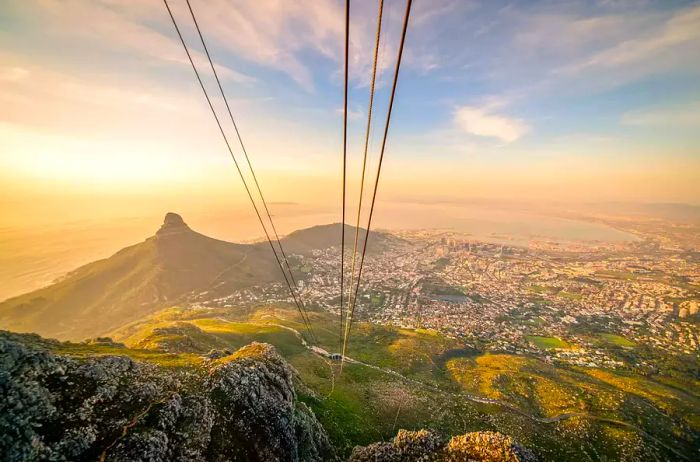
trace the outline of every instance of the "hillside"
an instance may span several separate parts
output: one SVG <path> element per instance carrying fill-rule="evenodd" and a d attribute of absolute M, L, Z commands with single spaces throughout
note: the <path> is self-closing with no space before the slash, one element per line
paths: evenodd
<path fill-rule="evenodd" d="M 106 449 L 112 454 L 105 460 L 142 460 L 143 453 L 165 460 L 290 460 L 287 455 L 306 446 L 303 429 L 291 431 L 295 418 L 342 459 L 383 461 L 410 460 L 530 460 L 532 454 L 540 460 L 694 460 L 700 445 L 700 403 L 697 374 L 648 374 L 646 369 L 564 364 L 530 353 L 495 349 L 483 344 L 470 344 L 430 329 L 416 329 L 356 321 L 341 375 L 340 363 L 329 354 L 338 351 L 338 315 L 316 308 L 308 312 L 316 338 L 312 346 L 296 309 L 286 301 L 280 283 L 253 302 L 219 301 L 219 291 L 276 281 L 278 270 L 266 244 L 233 244 L 209 238 L 190 229 L 178 215 L 168 214 L 161 229 L 152 237 L 105 260 L 86 265 L 50 287 L 0 304 L 0 330 L 14 321 L 13 330 L 35 330 L 32 325 L 65 338 L 110 336 L 77 343 L 46 340 L 34 335 L 0 333 L 0 429 L 0 455 L 12 451 L 49 451 L 33 459 L 94 460 Z M 224 370 L 233 373 L 221 379 L 233 386 L 225 392 L 239 400 L 226 406 L 254 406 L 269 383 L 253 377 L 253 390 L 237 385 L 246 366 L 263 371 L 285 403 L 273 410 L 256 408 L 252 415 L 263 414 L 283 441 L 269 434 L 262 423 L 228 420 L 215 398 L 211 380 Z M 334 275 L 337 248 L 318 253 L 340 229 L 336 224 L 298 231 L 285 238 L 290 254 L 315 253 L 313 271 Z M 210 417 L 234 435 L 255 424 L 261 428 L 252 445 L 246 434 L 229 445 L 209 427 Z M 532 334 L 526 341 L 549 350 L 576 347 L 554 337 Z M 403 243 L 392 235 L 377 235 L 378 250 Z M 275 371 L 292 370 L 294 391 L 283 381 Z M 267 359 L 273 346 L 283 360 L 259 361 L 258 349 Z M 293 407 L 303 414 L 287 413 L 279 427 L 273 417 Z M 213 302 L 199 304 L 189 295 L 203 293 Z M 311 257 L 293 257 L 296 265 L 310 267 Z M 83 426 L 76 415 L 106 424 Z M 129 437 L 118 441 L 113 436 L 127 426 Z M 113 397 L 136 396 L 119 407 Z M 299 460 L 333 460 L 329 454 Z M 607 342 L 624 343 L 624 337 L 608 336 Z M 628 341 L 624 352 L 641 347 Z M 173 390 L 181 401 L 166 399 Z M 442 290 L 438 279 L 434 290 Z"/>
<path fill-rule="evenodd" d="M 28 331 L 62 339 L 79 339 L 99 335 L 120 325 L 137 319 L 189 292 L 207 287 L 219 277 L 225 277 L 229 284 L 239 287 L 276 280 L 279 276 L 269 252 L 256 246 L 234 244 L 210 238 L 191 230 L 179 215 L 169 213 L 155 235 L 138 244 L 122 249 L 111 257 L 88 264 L 72 272 L 48 287 L 0 303 L 0 326 L 16 331 Z"/>
<path fill-rule="evenodd" d="M 279 461 L 304 462 L 345 460 L 348 450 L 335 445 L 312 409 L 314 404 L 330 399 L 307 387 L 298 373 L 269 343 L 250 343 L 235 351 L 213 350 L 203 355 L 164 353 L 158 351 L 131 349 L 105 338 L 81 344 L 48 340 L 32 334 L 16 334 L 0 331 L 1 396 L 0 405 L 0 452 L 2 460 L 140 461 Z M 485 462 L 531 462 L 536 460 L 531 452 L 508 436 L 492 432 L 472 432 L 446 440 L 425 430 L 414 432 L 400 430 L 392 443 L 373 443 L 366 447 L 356 447 L 350 456 L 351 461 L 397 462 L 421 460 L 439 462 L 478 460 Z"/>
<path fill-rule="evenodd" d="M 308 254 L 317 249 L 323 249 L 340 245 L 341 227 L 340 223 L 320 225 L 292 232 L 283 238 L 282 242 L 286 251 L 293 253 L 304 255 Z M 370 236 L 367 253 L 373 253 L 380 252 L 389 246 L 396 245 L 402 242 L 400 239 L 388 233 L 371 231 Z M 354 243 L 355 227 L 349 225 L 345 225 L 345 232 L 346 244 L 351 250 Z M 366 230 L 360 227 L 359 231 L 358 248 L 361 249 L 363 245 Z"/>
<path fill-rule="evenodd" d="M 657 379 L 628 371 L 558 366 L 530 356 L 495 353 L 466 347 L 456 339 L 445 337 L 434 331 L 357 323 L 342 375 L 338 363 L 303 342 L 304 330 L 294 307 L 268 304 L 248 311 L 225 308 L 168 308 L 110 334 L 115 341 L 123 342 L 132 354 L 149 361 L 182 363 L 204 356 L 211 349 L 233 351 L 253 341 L 271 343 L 298 372 L 305 387 L 299 390 L 299 398 L 313 410 L 340 454 L 350 456 L 355 446 L 370 446 L 355 454 L 379 461 L 375 448 L 389 456 L 395 452 L 390 443 L 372 444 L 377 441 L 391 441 L 400 429 L 429 429 L 435 436 L 436 449 L 448 454 L 465 439 L 471 441 L 472 435 L 450 442 L 448 437 L 475 432 L 499 432 L 530 448 L 540 460 L 574 461 L 587 460 L 592 453 L 605 460 L 691 460 L 700 443 L 697 387 L 685 387 L 682 381 L 665 378 Z M 319 341 L 316 346 L 333 353 L 337 348 L 337 316 L 317 310 L 308 314 Z M 61 350 L 71 354 L 95 353 L 94 346 L 65 346 Z M 121 354 L 115 347 L 103 346 L 100 354 Z"/>
<path fill-rule="evenodd" d="M 101 335 L 120 326 L 137 320 L 159 309 L 173 304 L 189 294 L 210 290 L 226 293 L 245 287 L 281 281 L 281 273 L 267 243 L 237 244 L 214 239 L 193 231 L 178 214 L 168 213 L 161 228 L 151 237 L 140 243 L 121 250 L 109 258 L 91 263 L 79 268 L 47 287 L 0 302 L 0 327 L 19 332 L 33 332 L 60 339 L 78 340 Z M 301 254 L 338 245 L 340 233 L 339 224 L 318 226 L 293 232 L 283 240 L 288 254 Z M 383 233 L 373 233 L 374 248 L 378 249 L 398 239 Z M 354 236 L 354 228 L 347 227 L 347 236 Z"/>
<path fill-rule="evenodd" d="M 251 341 L 271 344 L 294 372 L 295 408 L 309 409 L 326 435 L 336 454 L 354 460 L 416 460 L 404 455 L 430 456 L 424 460 L 502 460 L 497 454 L 507 454 L 520 457 L 506 460 L 530 460 L 530 450 L 538 460 L 587 461 L 595 453 L 600 460 L 692 460 L 700 442 L 698 440 L 697 389 L 684 389 L 670 378 L 663 381 L 624 371 L 556 366 L 532 357 L 467 350 L 458 341 L 441 336 L 437 332 L 358 323 L 342 375 L 339 363 L 322 354 L 338 346 L 335 330 L 327 329 L 338 321 L 329 313 L 311 312 L 311 321 L 319 338 L 319 350 L 306 345 L 296 309 L 287 306 L 266 306 L 246 313 L 231 309 L 167 308 L 114 332 L 112 337 L 80 343 L 55 342 L 35 336 L 0 332 L 0 361 L 5 392 L 0 401 L 0 425 L 13 426 L 1 417 L 42 424 L 29 432 L 42 435 L 52 423 L 28 401 L 35 395 L 59 406 L 53 418 L 61 418 L 71 433 L 59 433 L 60 448 L 70 447 L 64 439 L 82 434 L 72 416 L 76 414 L 64 406 L 77 406 L 88 411 L 88 419 L 103 418 L 92 451 L 106 446 L 104 442 L 117 422 L 111 413 L 128 423 L 127 415 L 140 416 L 133 437 L 142 436 L 123 450 L 138 450 L 138 444 L 161 441 L 155 449 L 180 450 L 177 439 L 170 440 L 169 428 L 178 428 L 197 442 L 199 430 L 177 427 L 152 428 L 171 407 L 150 398 L 169 388 L 175 377 L 184 408 L 183 417 L 196 396 L 206 398 L 208 378 L 215 368 L 247 357 L 259 348 L 250 347 Z M 137 397 L 120 407 L 91 407 L 93 392 L 103 386 L 82 388 L 88 377 L 101 377 L 100 380 L 119 393 L 133 393 Z M 131 378 L 133 388 L 123 389 L 129 380 L 109 378 L 110 373 Z M 239 402 L 256 403 L 236 387 Z M 16 438 L 0 439 L 0 444 L 24 444 Z M 56 364 L 66 380 L 50 372 Z M 108 375 L 91 373 L 109 366 Z M 77 401 L 52 398 L 75 395 Z M 119 452 L 124 460 L 135 453 Z M 266 365 L 261 369 L 270 372 L 277 369 Z M 24 392 L 16 394 L 17 381 Z M 50 386 L 53 394 L 44 394 Z M 105 460 L 123 460 L 114 456 Z"/>

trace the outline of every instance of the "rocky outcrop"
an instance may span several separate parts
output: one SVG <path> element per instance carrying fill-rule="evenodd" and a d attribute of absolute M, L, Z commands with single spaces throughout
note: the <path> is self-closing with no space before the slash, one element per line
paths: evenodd
<path fill-rule="evenodd" d="M 228 345 L 218 337 L 202 330 L 194 324 L 188 322 L 180 321 L 167 326 L 153 328 L 151 332 L 134 345 L 135 348 L 154 349 L 168 352 L 181 353 L 205 353 L 209 351 L 213 348 L 220 348 L 225 349 Z"/>
<path fill-rule="evenodd" d="M 214 362 L 207 386 L 216 407 L 228 411 L 218 415 L 212 434 L 211 451 L 221 454 L 240 454 L 242 459 L 255 455 L 254 460 L 266 461 L 285 460 L 328 460 L 332 458 L 330 442 L 322 428 L 305 405 L 295 402 L 294 371 L 276 352 L 271 345 L 254 342 L 231 355 Z"/>
<path fill-rule="evenodd" d="M 454 437 L 448 442 L 444 449 L 448 461 L 460 462 L 470 460 L 484 461 L 521 462 L 528 462 L 536 460 L 533 453 L 528 449 L 514 441 L 511 437 L 495 432 L 473 432 Z"/>
<path fill-rule="evenodd" d="M 17 461 L 39 460 L 188 461 L 319 461 L 334 460 L 335 456 L 325 432 L 311 411 L 296 399 L 293 369 L 267 344 L 252 344 L 226 357 L 210 362 L 206 369 L 184 371 L 135 362 L 123 356 L 95 357 L 82 361 L 50 353 L 38 345 L 35 337 L 0 332 L 0 452 L 2 460 Z"/>
<path fill-rule="evenodd" d="M 517 443 L 509 437 L 495 432 L 474 432 L 454 437 L 446 442 L 427 430 L 414 431 L 400 430 L 392 442 L 375 443 L 365 447 L 356 447 L 350 458 L 350 462 L 464 462 L 472 461 L 491 462 L 532 462 L 536 460 L 531 451 Z"/>
<path fill-rule="evenodd" d="M 163 236 L 171 234 L 190 231 L 190 229 L 181 216 L 177 214 L 172 212 L 168 212 L 165 216 L 163 224 L 156 234 L 158 236 Z"/>

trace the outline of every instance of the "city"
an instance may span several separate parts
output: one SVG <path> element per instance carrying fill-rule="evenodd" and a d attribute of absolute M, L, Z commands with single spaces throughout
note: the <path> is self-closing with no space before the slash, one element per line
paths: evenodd
<path fill-rule="evenodd" d="M 647 371 L 657 368 L 652 358 L 623 353 L 635 346 L 647 346 L 657 355 L 696 355 L 700 346 L 697 321 L 700 295 L 700 260 L 695 253 L 681 249 L 664 247 L 654 236 L 641 236 L 633 241 L 620 243 L 582 242 L 561 243 L 544 239 L 532 239 L 525 245 L 491 242 L 453 231 L 424 230 L 396 232 L 381 251 L 368 254 L 354 318 L 377 324 L 413 329 L 431 329 L 464 342 L 465 346 L 496 352 L 520 353 L 538 356 L 547 361 L 591 367 L 624 368 Z M 339 310 L 338 247 L 315 251 L 309 256 L 294 255 L 295 269 L 300 275 L 301 293 L 306 303 L 337 314 Z M 289 300 L 282 284 L 269 284 L 212 297 L 210 292 L 199 293 L 192 301 L 197 305 L 231 307 L 264 302 Z"/>

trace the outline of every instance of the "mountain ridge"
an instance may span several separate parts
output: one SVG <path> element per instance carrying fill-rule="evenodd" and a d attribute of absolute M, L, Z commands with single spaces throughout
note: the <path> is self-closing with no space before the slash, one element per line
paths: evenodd
<path fill-rule="evenodd" d="M 64 340 L 78 340 L 101 335 L 174 303 L 188 294 L 209 289 L 215 282 L 223 284 L 226 290 L 234 290 L 261 284 L 282 282 L 282 275 L 267 242 L 250 244 L 233 243 L 208 237 L 191 229 L 180 215 L 170 212 L 165 215 L 163 224 L 154 235 L 141 242 L 121 249 L 110 257 L 92 262 L 73 270 L 46 287 L 0 302 L 0 327 L 20 332 L 34 332 Z M 296 231 L 282 239 L 287 255 L 297 254 L 306 255 L 316 250 L 339 245 L 341 224 L 329 224 Z M 371 232 L 376 243 L 371 247 L 375 250 L 395 238 L 387 234 Z M 346 233 L 353 236 L 354 228 L 346 225 Z"/>

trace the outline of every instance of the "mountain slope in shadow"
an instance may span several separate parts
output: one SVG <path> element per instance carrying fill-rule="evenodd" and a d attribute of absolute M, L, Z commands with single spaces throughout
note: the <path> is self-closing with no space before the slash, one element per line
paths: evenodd
<path fill-rule="evenodd" d="M 283 281 L 281 272 L 267 242 L 248 244 L 237 244 L 214 239 L 193 231 L 178 214 L 168 213 L 161 228 L 153 236 L 138 244 L 125 248 L 108 258 L 84 265 L 47 287 L 0 302 L 0 328 L 21 332 L 35 332 L 45 336 L 68 340 L 78 340 L 101 335 L 127 323 L 137 320 L 165 306 L 172 305 L 187 295 L 210 289 L 216 283 L 222 290 L 231 291 L 250 286 Z M 294 232 L 283 240 L 287 253 L 308 254 L 313 250 L 338 245 L 340 238 L 340 224 L 319 226 Z M 375 248 L 395 238 L 381 233 L 373 233 L 370 242 L 376 238 Z M 348 226 L 347 235 L 354 236 L 354 228 Z"/>

